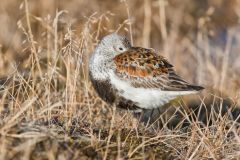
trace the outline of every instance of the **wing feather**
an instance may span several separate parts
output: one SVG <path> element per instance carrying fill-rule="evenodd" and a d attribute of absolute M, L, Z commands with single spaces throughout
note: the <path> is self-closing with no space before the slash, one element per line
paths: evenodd
<path fill-rule="evenodd" d="M 151 49 L 147 49 L 139 47 L 132 47 L 131 49 L 118 55 L 114 58 L 114 62 L 116 66 L 115 74 L 121 79 L 127 81 L 133 86 L 137 88 L 157 88 L 162 90 L 171 91 L 183 91 L 200 90 L 204 87 L 191 85 L 176 74 L 174 70 L 172 65 L 163 57 L 158 55 Z"/>

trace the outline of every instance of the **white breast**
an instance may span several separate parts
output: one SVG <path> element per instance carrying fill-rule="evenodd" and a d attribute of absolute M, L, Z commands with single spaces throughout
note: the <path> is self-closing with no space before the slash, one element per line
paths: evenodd
<path fill-rule="evenodd" d="M 106 57 L 102 56 L 101 54 L 95 53 L 91 56 L 89 63 L 89 70 L 91 73 L 93 79 L 98 80 L 106 80 L 108 77 L 109 76 L 106 71 L 106 66 L 104 65 L 106 60 Z M 97 52 L 96 50 L 95 52 Z"/>
<path fill-rule="evenodd" d="M 118 78 L 113 72 L 110 72 L 110 76 L 111 84 L 112 84 L 116 87 L 119 92 L 119 94 L 125 98 L 137 103 L 138 106 L 145 109 L 150 109 L 157 108 L 167 103 L 171 100 L 177 97 L 177 96 L 189 94 L 196 93 L 196 91 L 163 91 L 159 89 L 156 89 L 136 88 L 132 86 L 127 82 Z"/>

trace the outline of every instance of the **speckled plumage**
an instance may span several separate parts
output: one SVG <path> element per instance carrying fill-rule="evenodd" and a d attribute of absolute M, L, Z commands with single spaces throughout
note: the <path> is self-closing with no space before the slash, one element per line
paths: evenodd
<path fill-rule="evenodd" d="M 178 96 L 195 93 L 196 93 L 204 87 L 191 85 L 176 74 L 172 66 L 163 56 L 157 55 L 153 49 L 149 49 L 138 47 L 132 47 L 127 39 L 116 34 L 112 34 L 103 38 L 96 48 L 90 60 L 89 69 L 90 78 L 96 91 L 102 99 L 111 104 L 114 104 L 119 107 L 132 110 L 143 109 L 150 109 L 160 107 Z"/>

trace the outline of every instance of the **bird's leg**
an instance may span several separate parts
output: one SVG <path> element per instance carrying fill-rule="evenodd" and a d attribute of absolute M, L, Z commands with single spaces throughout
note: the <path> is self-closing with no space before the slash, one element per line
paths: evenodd
<path fill-rule="evenodd" d="M 144 113 L 143 113 L 142 109 L 141 111 L 134 111 L 133 114 L 134 117 L 139 120 L 140 123 L 142 118 L 142 117 Z"/>

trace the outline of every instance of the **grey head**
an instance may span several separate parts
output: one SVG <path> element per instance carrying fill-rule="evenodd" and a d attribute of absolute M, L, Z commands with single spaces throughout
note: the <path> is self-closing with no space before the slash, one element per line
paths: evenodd
<path fill-rule="evenodd" d="M 90 59 L 89 65 L 89 69 L 91 77 L 95 79 L 101 80 L 105 80 L 109 78 L 109 74 L 108 76 L 109 71 L 111 71 L 114 65 L 113 58 L 117 55 L 122 53 L 126 51 L 130 48 L 131 48 L 131 45 L 128 39 L 125 37 L 118 35 L 115 33 L 111 34 L 106 36 L 100 41 Z"/>
<path fill-rule="evenodd" d="M 114 33 L 109 35 L 108 35 L 103 38 L 100 42 L 96 48 L 95 53 L 96 54 L 100 54 L 106 56 L 106 58 L 112 58 L 119 54 L 128 50 L 131 46 L 130 42 L 129 41 L 126 37 L 118 35 L 119 34 Z"/>

